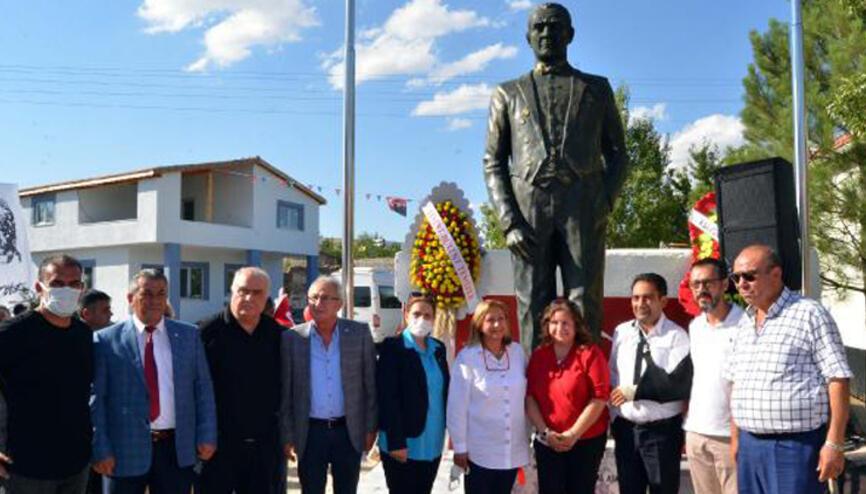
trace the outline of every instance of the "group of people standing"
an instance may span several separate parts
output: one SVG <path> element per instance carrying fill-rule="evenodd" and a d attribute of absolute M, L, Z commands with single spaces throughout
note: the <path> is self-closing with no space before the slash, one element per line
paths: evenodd
<path fill-rule="evenodd" d="M 324 493 L 329 469 L 335 494 L 357 492 L 362 455 L 378 441 L 388 489 L 396 493 L 430 493 L 448 435 L 467 493 L 508 493 L 534 450 L 541 493 L 593 492 L 610 429 L 614 441 L 620 493 L 675 493 L 679 490 L 681 454 L 684 444 L 695 489 L 700 493 L 820 493 L 820 482 L 841 475 L 850 373 L 837 327 L 825 308 L 784 288 L 779 259 L 766 245 L 744 248 L 730 274 L 722 261 L 702 259 L 690 268 L 691 289 L 702 310 L 687 332 L 664 315 L 668 287 L 663 277 L 649 272 L 633 278 L 631 304 L 635 318 L 616 327 L 609 360 L 590 332 L 579 307 L 565 298 L 551 301 L 540 320 L 540 345 L 527 357 L 522 346 L 512 340 L 508 305 L 493 298 L 480 303 L 472 317 L 468 342 L 449 367 L 444 344 L 432 336 L 436 300 L 414 294 L 404 306 L 404 329 L 376 346 L 366 325 L 339 317 L 343 291 L 335 279 L 321 276 L 308 288 L 309 321 L 288 330 L 264 314 L 271 282 L 266 272 L 250 266 L 236 272 L 227 308 L 195 326 L 165 317 L 168 281 L 162 273 L 143 269 L 132 278 L 127 296 L 131 317 L 94 333 L 80 318 L 106 316 L 94 294 L 82 304 L 82 265 L 67 255 L 49 257 L 39 266 L 39 307 L 0 324 L 0 380 L 5 401 L 0 409 L 0 468 L 10 493 L 82 493 L 87 487 L 112 493 L 285 493 L 286 459 L 296 459 L 302 492 Z M 724 298 L 730 279 L 749 306 L 744 311 Z"/>

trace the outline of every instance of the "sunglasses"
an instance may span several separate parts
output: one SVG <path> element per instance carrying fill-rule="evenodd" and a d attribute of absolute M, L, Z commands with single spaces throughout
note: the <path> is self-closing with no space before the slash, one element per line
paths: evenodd
<path fill-rule="evenodd" d="M 763 274 L 757 270 L 751 270 L 749 271 L 739 272 L 735 272 L 730 275 L 730 280 L 735 284 L 739 284 L 741 280 L 750 283 L 755 281 L 759 274 Z"/>
<path fill-rule="evenodd" d="M 704 288 L 707 288 L 711 286 L 716 286 L 716 284 L 720 282 L 725 278 L 711 278 L 713 279 L 697 280 L 692 280 L 689 284 L 690 288 L 696 290 Z"/>

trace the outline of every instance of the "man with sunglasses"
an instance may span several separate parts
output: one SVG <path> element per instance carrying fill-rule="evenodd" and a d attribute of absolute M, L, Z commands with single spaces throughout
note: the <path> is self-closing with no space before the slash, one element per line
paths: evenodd
<path fill-rule="evenodd" d="M 849 379 L 852 375 L 837 326 L 828 311 L 818 303 L 789 290 L 783 283 L 781 261 L 777 254 L 767 245 L 752 245 L 742 250 L 735 260 L 731 278 L 747 304 L 747 317 L 738 328 L 732 351 L 723 375 L 731 383 L 732 450 L 737 462 L 737 480 L 740 494 L 820 493 L 825 490 L 820 483 L 838 476 L 844 468 L 843 445 L 849 410 Z"/>
<path fill-rule="evenodd" d="M 89 406 L 90 392 L 93 375 L 93 338 L 91 330 L 74 316 L 83 287 L 81 263 L 65 254 L 45 258 L 40 265 L 35 289 L 40 301 L 38 308 L 0 324 L 0 377 L 8 410 L 7 437 L 8 450 L 0 453 L 0 476 L 10 475 L 8 490 L 14 494 L 41 493 L 83 493 L 88 479 L 92 431 Z M 11 458 L 4 456 L 9 451 Z"/>
<path fill-rule="evenodd" d="M 711 494 L 737 494 L 736 466 L 730 454 L 730 386 L 721 376 L 724 365 L 730 353 L 737 327 L 744 316 L 744 310 L 737 305 L 730 303 L 724 298 L 729 286 L 727 275 L 727 266 L 722 259 L 704 258 L 695 262 L 690 269 L 690 289 L 695 301 L 702 311 L 689 325 L 690 351 L 694 369 L 689 410 L 683 427 L 686 431 L 686 450 L 691 478 L 696 492 Z"/>

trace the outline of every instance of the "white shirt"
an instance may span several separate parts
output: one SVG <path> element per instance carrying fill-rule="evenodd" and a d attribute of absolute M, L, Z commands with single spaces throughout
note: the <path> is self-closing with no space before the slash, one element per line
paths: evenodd
<path fill-rule="evenodd" d="M 694 370 L 689 409 L 683 428 L 688 431 L 711 436 L 730 436 L 730 384 L 723 377 L 723 371 L 732 349 L 738 326 L 746 314 L 738 305 L 733 304 L 724 321 L 714 326 L 708 322 L 706 312 L 699 315 L 689 324 L 689 339 Z"/>
<path fill-rule="evenodd" d="M 467 453 L 473 463 L 489 469 L 511 469 L 529 464 L 529 442 L 524 409 L 524 402 L 526 393 L 525 356 L 521 346 L 514 342 L 508 345 L 502 359 L 498 360 L 488 351 L 482 349 L 481 345 L 475 345 L 464 348 L 457 356 L 451 370 L 446 420 L 455 453 Z"/>
<path fill-rule="evenodd" d="M 160 414 L 155 421 L 151 422 L 150 426 L 152 430 L 175 429 L 175 414 L 172 357 L 170 341 L 163 318 L 152 333 L 154 354 L 157 370 L 160 406 Z M 142 365 L 143 367 L 144 363 L 146 340 L 145 324 L 134 315 L 132 319 L 136 329 Z"/>
<path fill-rule="evenodd" d="M 653 363 L 670 373 L 689 353 L 689 337 L 682 328 L 662 315 L 655 326 L 645 335 Z M 634 368 L 640 328 L 635 319 L 616 326 L 609 363 L 611 372 L 611 389 L 624 385 L 632 385 L 634 381 Z M 632 422 L 640 424 L 671 418 L 683 412 L 685 401 L 677 401 L 662 403 L 650 400 L 629 401 L 618 407 L 611 407 L 612 419 L 619 415 Z M 647 370 L 645 361 L 641 367 L 641 375 Z"/>

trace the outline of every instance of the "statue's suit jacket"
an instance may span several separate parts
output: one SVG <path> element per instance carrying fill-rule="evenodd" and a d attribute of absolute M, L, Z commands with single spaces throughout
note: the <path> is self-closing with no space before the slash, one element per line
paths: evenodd
<path fill-rule="evenodd" d="M 554 143 L 561 153 L 553 163 L 568 170 L 558 170 L 574 180 L 569 183 L 538 184 L 536 179 L 542 167 L 550 158 L 543 128 L 545 120 L 541 112 L 531 73 L 498 86 L 492 96 L 484 161 L 484 174 L 491 202 L 506 233 L 520 227 L 530 229 L 537 243 L 529 261 L 512 254 L 522 344 L 528 350 L 537 342 L 538 326 L 544 308 L 556 295 L 555 266 L 560 266 L 567 297 L 581 305 L 591 330 L 597 333 L 601 330 L 606 221 L 625 179 L 628 165 L 622 122 L 611 87 L 606 79 L 567 67 L 560 74 L 570 76 L 570 91 L 564 115 L 559 115 L 558 121 L 562 122 L 562 141 Z"/>
<path fill-rule="evenodd" d="M 484 174 L 490 196 L 506 233 L 526 220 L 528 208 L 533 206 L 529 197 L 515 197 L 511 179 L 519 179 L 531 185 L 543 163 L 548 159 L 548 150 L 544 142 L 539 109 L 530 72 L 521 77 L 499 85 L 494 91 L 490 107 L 487 142 L 484 157 Z M 573 81 L 561 161 L 567 164 L 577 178 L 596 173 L 602 173 L 604 185 L 600 199 L 608 213 L 625 180 L 628 158 L 626 152 L 622 122 L 609 82 L 605 78 L 570 69 Z"/>
<path fill-rule="evenodd" d="M 377 431 L 377 403 L 375 381 L 376 354 L 374 344 L 367 324 L 339 318 L 336 330 L 340 330 L 340 363 L 345 412 L 346 425 L 352 445 L 359 452 L 364 450 L 366 433 Z M 281 433 L 282 444 L 293 443 L 299 457 L 305 453 L 311 406 L 311 381 L 310 336 L 313 324 L 309 322 L 297 326 L 283 333 L 281 343 L 282 374 Z"/>

